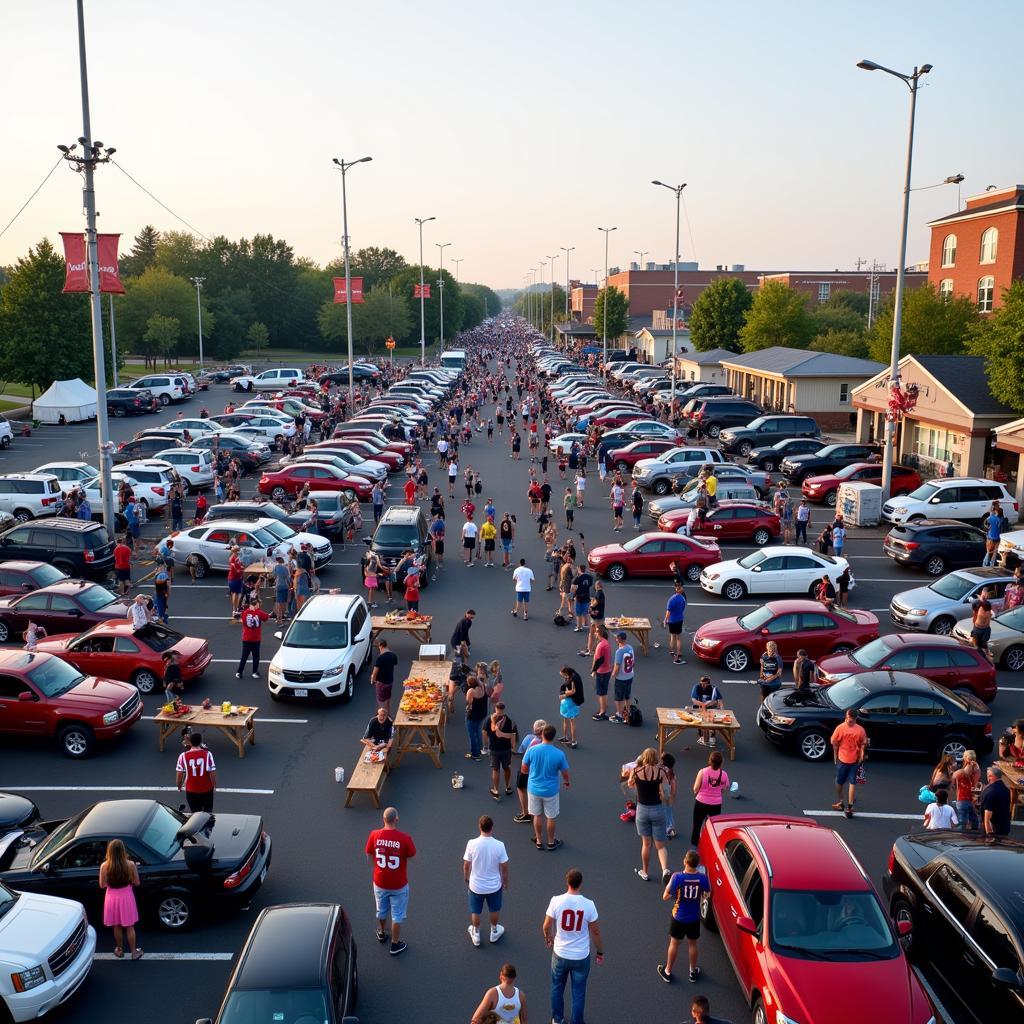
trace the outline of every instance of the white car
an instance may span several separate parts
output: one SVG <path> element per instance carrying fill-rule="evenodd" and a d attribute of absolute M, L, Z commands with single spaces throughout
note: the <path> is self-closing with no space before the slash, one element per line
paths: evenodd
<path fill-rule="evenodd" d="M 8 420 L 4 417 L 0 416 L 0 448 L 5 449 L 9 447 L 14 436 L 12 428 Z"/>
<path fill-rule="evenodd" d="M 171 448 L 157 453 L 155 458 L 172 465 L 185 484 L 188 491 L 204 489 L 213 485 L 214 471 L 211 453 L 208 449 L 191 448 Z"/>
<path fill-rule="evenodd" d="M 137 379 L 125 386 L 131 390 L 147 390 L 165 406 L 172 402 L 182 401 L 186 396 L 182 386 L 183 378 L 175 374 L 154 374 Z"/>
<path fill-rule="evenodd" d="M 1000 501 L 1004 514 L 1011 522 L 1015 522 L 1019 513 L 1018 505 L 1013 496 L 1003 484 L 983 478 L 937 478 L 926 482 L 909 494 L 891 498 L 882 504 L 881 519 L 896 525 L 922 519 L 948 518 L 965 522 L 980 522 L 990 509 L 994 500 Z"/>
<path fill-rule="evenodd" d="M 572 448 L 573 444 L 578 444 L 581 451 L 587 442 L 587 435 L 582 433 L 564 433 L 550 441 L 549 450 L 556 456 L 569 454 Z"/>
<path fill-rule="evenodd" d="M 269 666 L 268 687 L 272 699 L 293 698 L 336 698 L 347 703 L 353 696 L 356 678 L 363 666 L 369 662 L 371 653 L 371 618 L 364 599 L 359 595 L 322 593 L 308 599 L 283 634 L 274 634 L 283 641 Z"/>
<path fill-rule="evenodd" d="M 252 428 L 257 428 L 261 431 L 261 435 L 251 434 L 255 438 L 261 439 L 268 447 L 278 444 L 279 439 L 292 437 L 296 431 L 296 425 L 293 418 L 279 413 L 273 413 L 269 410 L 242 413 L 238 411 L 233 414 L 225 414 L 232 419 L 240 415 L 247 415 L 247 420 L 234 424 L 227 424 L 227 428 L 232 432 L 237 432 L 241 427 Z"/>
<path fill-rule="evenodd" d="M 63 483 L 79 484 L 94 480 L 99 476 L 99 469 L 84 461 L 70 461 L 66 462 L 53 462 L 45 464 L 34 469 L 32 473 L 38 474 L 42 473 L 54 475 Z"/>
<path fill-rule="evenodd" d="M 168 504 L 171 486 L 179 479 L 176 470 L 170 463 L 158 458 L 125 462 L 118 467 L 121 473 L 131 478 L 139 486 L 133 487 L 136 497 L 146 505 L 147 514 L 163 509 Z"/>
<path fill-rule="evenodd" d="M 827 575 L 834 584 L 849 564 L 845 558 L 823 555 L 807 547 L 772 547 L 757 550 L 739 559 L 723 561 L 702 569 L 700 580 L 701 589 L 709 593 L 721 595 L 730 600 L 739 601 L 748 595 L 785 594 L 806 596 L 810 594 L 816 582 Z"/>
<path fill-rule="evenodd" d="M 194 417 L 181 417 L 164 424 L 158 430 L 173 431 L 181 435 L 187 430 L 192 436 L 196 437 L 225 430 L 224 426 L 208 418 Z"/>
<path fill-rule="evenodd" d="M 277 368 L 267 370 L 255 375 L 246 375 L 233 378 L 230 383 L 233 388 L 238 391 L 273 390 L 279 390 L 302 382 L 305 377 L 304 371 L 297 368 Z"/>
<path fill-rule="evenodd" d="M 96 948 L 96 933 L 88 923 L 82 904 L 68 899 L 29 892 L 15 892 L 0 883 L 0 1015 L 6 1006 L 6 1019 L 21 1022 L 36 1020 L 68 999 L 87 977 L 91 969 Z M 16 832 L 4 837 L 3 848 L 23 833 Z"/>

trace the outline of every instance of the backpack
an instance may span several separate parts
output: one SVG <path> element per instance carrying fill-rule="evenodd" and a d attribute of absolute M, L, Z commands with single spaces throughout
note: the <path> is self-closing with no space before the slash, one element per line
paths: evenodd
<path fill-rule="evenodd" d="M 568 622 L 567 618 L 560 613 L 556 613 L 553 618 L 553 623 L 557 626 L 562 627 L 566 626 Z"/>
<path fill-rule="evenodd" d="M 643 715 L 639 707 L 637 699 L 634 698 L 633 702 L 627 710 L 627 722 L 629 726 L 636 727 L 642 726 L 643 722 Z"/>
<path fill-rule="evenodd" d="M 482 493 L 482 484 L 478 479 L 475 484 L 475 488 L 474 489 L 476 494 L 479 495 Z"/>

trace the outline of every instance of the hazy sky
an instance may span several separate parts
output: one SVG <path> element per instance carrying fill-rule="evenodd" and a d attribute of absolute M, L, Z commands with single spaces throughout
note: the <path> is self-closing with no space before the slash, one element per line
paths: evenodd
<path fill-rule="evenodd" d="M 425 229 L 425 257 L 436 265 L 436 242 L 451 242 L 444 258 L 462 257 L 460 277 L 500 287 L 520 287 L 525 271 L 564 246 L 575 246 L 569 270 L 591 281 L 605 256 L 597 225 L 612 226 L 610 263 L 626 265 L 641 248 L 659 262 L 672 258 L 674 199 L 649 180 L 688 181 L 681 254 L 702 264 L 745 263 L 748 269 L 850 269 L 858 256 L 895 263 L 909 95 L 898 80 L 854 67 L 862 56 L 907 72 L 917 62 L 935 65 L 920 93 L 914 184 L 930 184 L 962 171 L 964 196 L 1024 180 L 1018 2 L 746 2 L 659 0 L 491 3 L 456 0 L 277 0 L 86 0 L 93 132 L 118 150 L 116 159 L 172 209 L 205 233 L 236 237 L 262 231 L 287 239 L 298 253 L 324 263 L 340 253 L 340 180 L 330 158 L 374 157 L 348 174 L 352 245 L 390 245 L 418 263 L 416 217 L 437 216 Z M 0 5 L 0 91 L 7 148 L 0 166 L 0 226 L 5 224 L 54 163 L 57 144 L 82 134 L 74 0 L 1 0 Z M 0 263 L 11 262 L 42 236 L 82 225 L 78 176 L 62 166 L 0 243 Z M 97 175 L 101 229 L 132 236 L 146 222 L 165 230 L 183 227 L 112 166 Z M 955 210 L 956 186 L 914 194 L 908 262 L 928 257 L 926 220 Z M 561 253 L 556 280 L 566 278 Z"/>

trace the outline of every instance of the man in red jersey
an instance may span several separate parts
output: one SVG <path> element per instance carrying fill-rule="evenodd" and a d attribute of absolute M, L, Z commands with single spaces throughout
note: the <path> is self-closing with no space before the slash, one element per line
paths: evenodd
<path fill-rule="evenodd" d="M 212 752 L 203 745 L 201 733 L 193 732 L 188 736 L 190 746 L 180 754 L 176 766 L 176 782 L 178 790 L 184 789 L 189 808 L 191 812 L 203 811 L 212 813 L 214 792 L 216 787 L 216 769 Z"/>
<path fill-rule="evenodd" d="M 373 886 L 377 910 L 377 940 L 383 944 L 386 940 L 385 923 L 390 912 L 391 920 L 391 934 L 390 955 L 398 955 L 406 949 L 406 943 L 400 940 L 401 923 L 405 920 L 409 895 L 409 888 L 407 876 L 407 860 L 416 855 L 416 848 L 410 836 L 398 830 L 398 810 L 389 806 L 383 813 L 383 827 L 369 833 L 365 849 L 366 855 L 373 865 Z"/>

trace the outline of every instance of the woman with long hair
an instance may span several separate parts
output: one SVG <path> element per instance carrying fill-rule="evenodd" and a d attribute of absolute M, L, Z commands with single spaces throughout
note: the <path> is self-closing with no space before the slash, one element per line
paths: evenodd
<path fill-rule="evenodd" d="M 120 839 L 113 839 L 107 844 L 106 857 L 99 870 L 99 887 L 105 890 L 103 914 L 103 925 L 113 928 L 115 941 L 114 957 L 120 958 L 124 956 L 123 941 L 126 933 L 131 958 L 135 960 L 143 957 L 143 950 L 137 946 L 135 928 L 139 915 L 133 888 L 141 884 L 136 864 L 129 859 L 124 844 Z"/>
<path fill-rule="evenodd" d="M 701 829 L 706 818 L 721 813 L 723 796 L 730 784 L 728 773 L 723 769 L 724 759 L 722 753 L 716 749 L 710 753 L 707 767 L 701 769 L 696 775 L 693 787 L 694 798 L 693 825 L 691 836 L 691 846 L 697 847 Z"/>
<path fill-rule="evenodd" d="M 662 871 L 662 882 L 667 882 L 670 875 L 668 867 L 666 808 L 663 801 L 662 787 L 665 780 L 665 769 L 660 762 L 658 751 L 653 748 L 647 748 L 641 753 L 627 778 L 627 786 L 636 789 L 636 808 L 635 827 L 641 839 L 641 867 L 633 872 L 643 881 L 648 881 L 652 842 L 655 847 Z"/>

